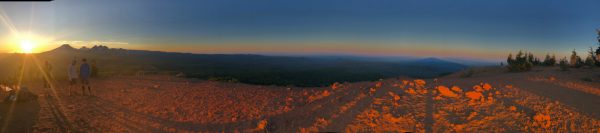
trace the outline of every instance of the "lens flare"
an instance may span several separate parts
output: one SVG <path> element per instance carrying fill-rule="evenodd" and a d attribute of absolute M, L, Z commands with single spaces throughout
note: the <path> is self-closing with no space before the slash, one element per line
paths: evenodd
<path fill-rule="evenodd" d="M 32 53 L 35 46 L 36 45 L 32 42 L 34 41 L 28 40 L 21 40 L 20 42 L 21 52 L 24 53 Z"/>

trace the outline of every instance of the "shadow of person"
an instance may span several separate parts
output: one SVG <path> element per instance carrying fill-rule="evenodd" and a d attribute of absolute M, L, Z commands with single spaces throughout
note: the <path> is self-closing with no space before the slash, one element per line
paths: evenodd
<path fill-rule="evenodd" d="M 0 132 L 32 132 L 32 128 L 35 124 L 37 120 L 38 114 L 40 110 L 40 105 L 38 102 L 37 98 L 36 98 L 25 101 L 14 101 L 16 102 L 4 101 L 0 102 Z M 28 93 L 30 93 L 27 89 L 23 89 Z"/>

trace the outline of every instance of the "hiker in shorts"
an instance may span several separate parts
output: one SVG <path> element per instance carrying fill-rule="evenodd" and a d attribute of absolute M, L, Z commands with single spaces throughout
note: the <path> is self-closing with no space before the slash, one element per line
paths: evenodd
<path fill-rule="evenodd" d="M 82 60 L 82 64 L 80 65 L 79 72 L 79 77 L 81 81 L 82 85 L 82 95 L 86 96 L 85 95 L 85 88 L 87 85 L 87 88 L 90 96 L 91 94 L 92 96 L 91 87 L 89 83 L 89 79 L 91 75 L 91 69 L 88 63 L 87 63 L 85 58 L 83 59 Z"/>
<path fill-rule="evenodd" d="M 76 60 L 73 60 L 71 64 L 71 66 L 70 64 L 67 71 L 68 73 L 69 87 L 68 86 L 69 96 L 73 95 L 72 94 L 72 88 L 76 85 L 78 76 L 76 62 Z"/>
<path fill-rule="evenodd" d="M 47 88 L 51 88 L 50 83 L 50 82 L 52 78 L 51 72 L 52 68 L 51 64 L 47 61 L 45 61 L 44 72 L 42 76 L 44 77 L 42 77 L 44 81 L 44 87 Z"/>

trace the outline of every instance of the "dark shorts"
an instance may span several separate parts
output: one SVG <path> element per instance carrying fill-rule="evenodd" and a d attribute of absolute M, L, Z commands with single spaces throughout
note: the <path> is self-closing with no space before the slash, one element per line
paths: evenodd
<path fill-rule="evenodd" d="M 81 83 L 84 84 L 89 84 L 89 77 L 80 77 Z"/>
<path fill-rule="evenodd" d="M 69 81 L 70 85 L 74 85 L 77 84 L 77 79 L 72 79 Z"/>

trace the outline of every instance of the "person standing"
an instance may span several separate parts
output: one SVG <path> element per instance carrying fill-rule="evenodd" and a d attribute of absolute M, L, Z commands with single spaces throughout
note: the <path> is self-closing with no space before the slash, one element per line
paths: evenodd
<path fill-rule="evenodd" d="M 85 95 L 85 89 L 87 85 L 87 88 L 90 96 L 91 94 L 92 96 L 91 87 L 89 83 L 89 79 L 91 75 L 91 69 L 88 63 L 87 63 L 85 58 L 83 59 L 82 60 L 82 64 L 80 65 L 79 72 L 79 77 L 81 81 L 82 85 L 82 95 L 86 96 Z"/>
<path fill-rule="evenodd" d="M 68 86 L 69 96 L 73 95 L 72 94 L 72 88 L 76 85 L 78 76 L 77 71 L 76 60 L 73 60 L 71 65 L 69 65 L 67 72 L 69 80 L 69 88 Z"/>
<path fill-rule="evenodd" d="M 96 60 L 92 60 L 91 65 L 91 76 L 89 77 L 95 77 L 93 78 L 98 77 L 98 69 L 96 65 Z"/>
<path fill-rule="evenodd" d="M 45 61 L 44 72 L 42 76 L 44 77 L 42 77 L 44 81 L 44 87 L 47 88 L 51 88 L 50 82 L 52 78 L 51 72 L 52 68 L 51 64 L 47 61 Z"/>

